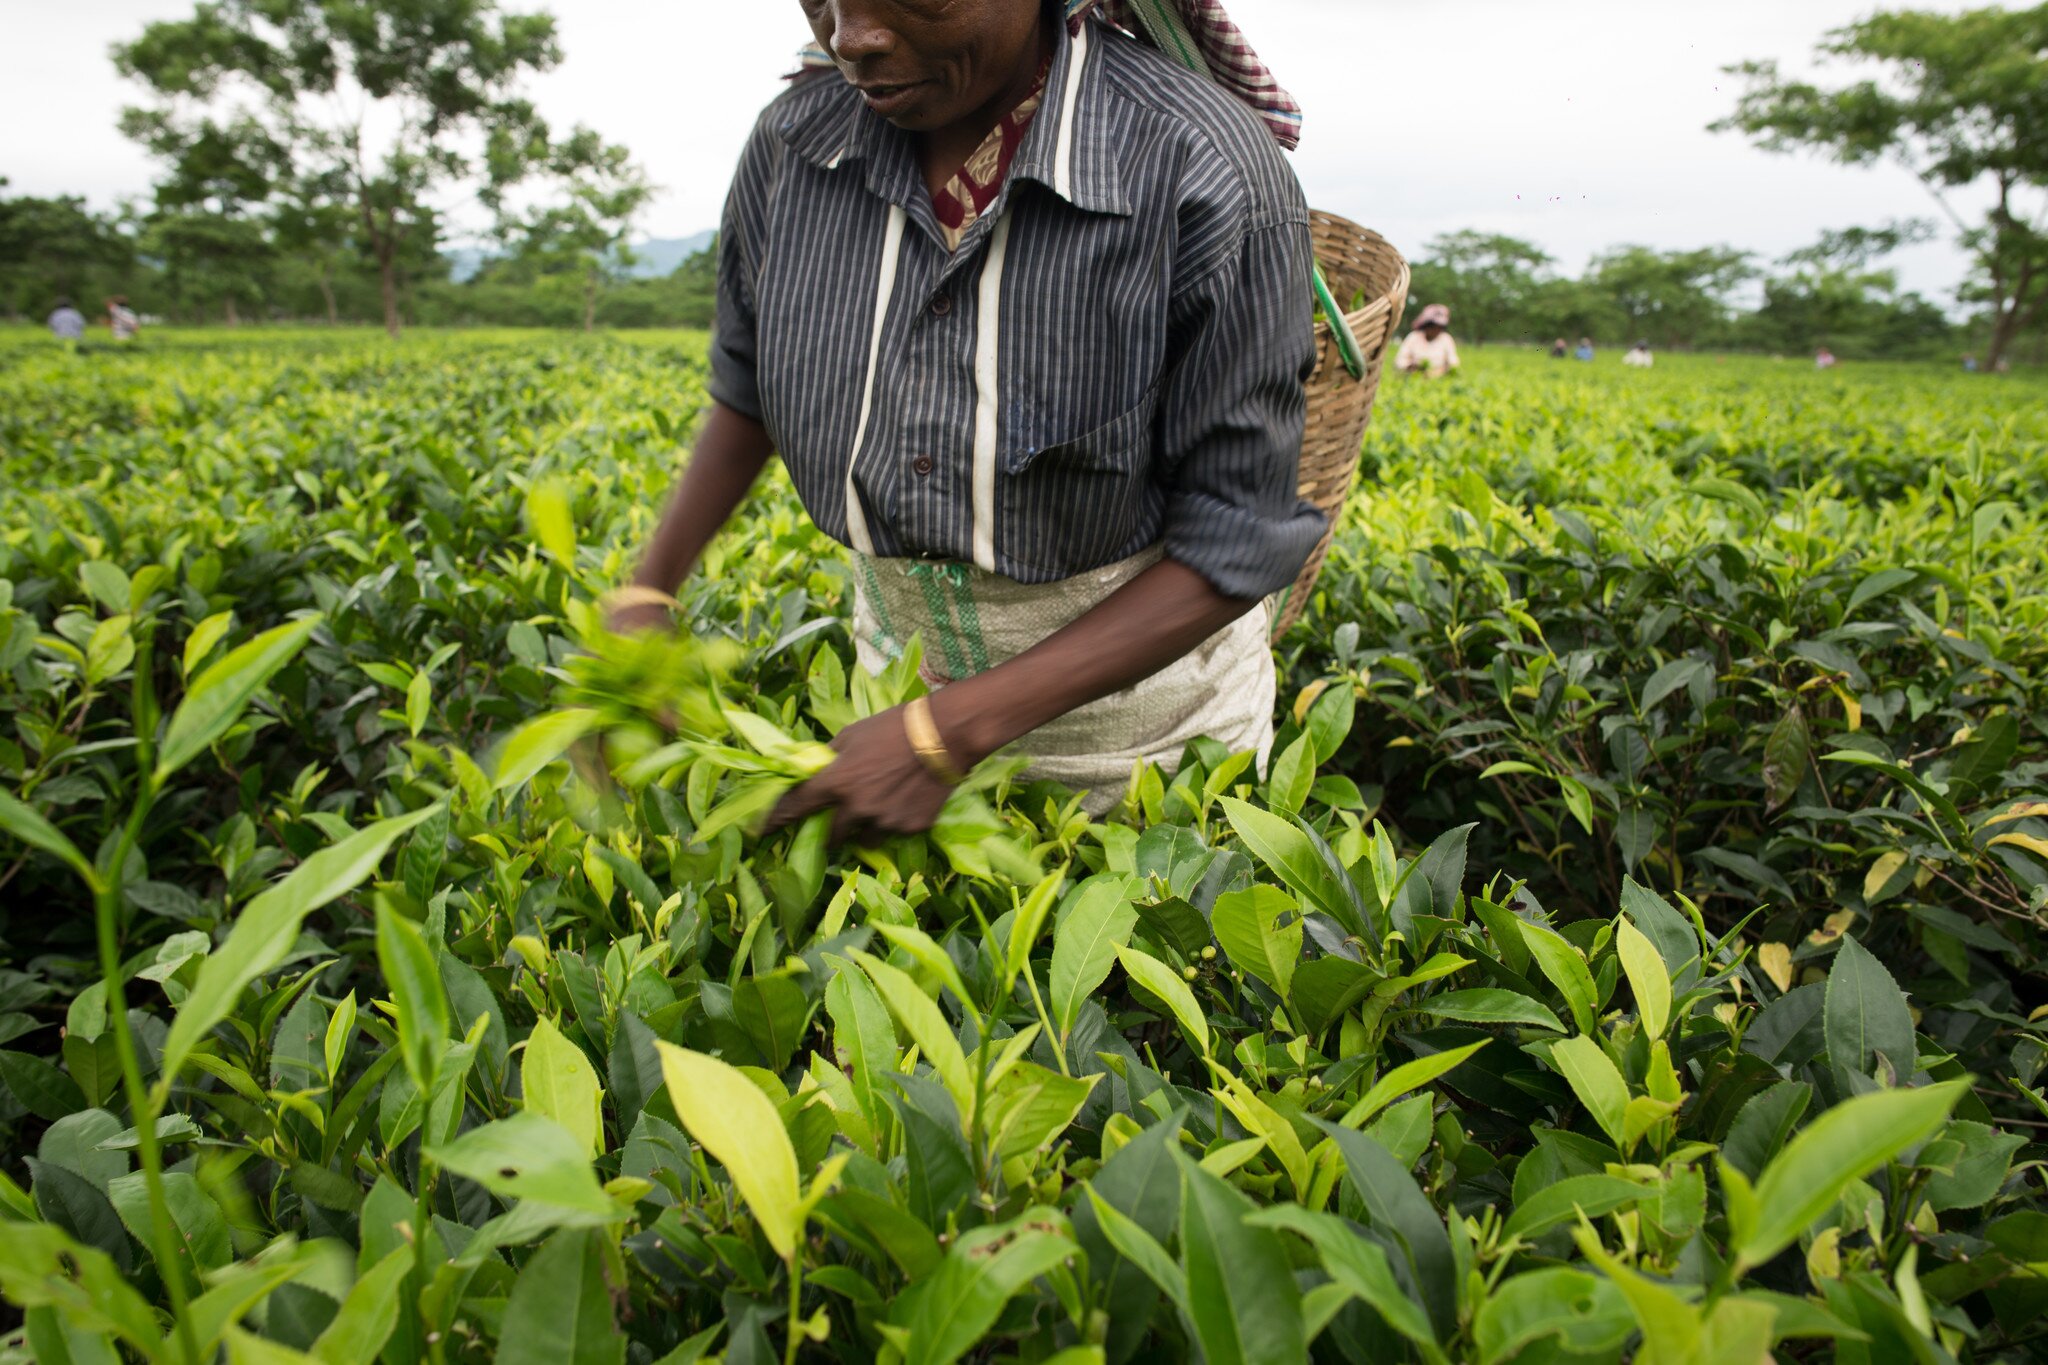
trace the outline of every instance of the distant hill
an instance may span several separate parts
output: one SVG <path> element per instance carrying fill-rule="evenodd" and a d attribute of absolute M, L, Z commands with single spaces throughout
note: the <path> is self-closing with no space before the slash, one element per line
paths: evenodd
<path fill-rule="evenodd" d="M 648 239 L 633 245 L 635 260 L 627 273 L 636 278 L 662 277 L 670 274 L 687 258 L 707 248 L 715 238 L 715 230 L 705 230 L 685 237 Z M 494 253 L 479 247 L 460 247 L 442 253 L 450 263 L 451 277 L 457 284 L 472 279 Z"/>

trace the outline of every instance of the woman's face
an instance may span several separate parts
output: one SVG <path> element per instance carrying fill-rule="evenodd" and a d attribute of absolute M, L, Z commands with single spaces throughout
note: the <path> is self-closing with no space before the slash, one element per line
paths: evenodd
<path fill-rule="evenodd" d="M 875 111 L 906 131 L 933 132 L 972 117 L 1006 93 L 1018 78 L 1020 68 L 1036 56 L 1036 36 L 1040 15 L 1039 0 L 800 0 L 816 40 Z"/>

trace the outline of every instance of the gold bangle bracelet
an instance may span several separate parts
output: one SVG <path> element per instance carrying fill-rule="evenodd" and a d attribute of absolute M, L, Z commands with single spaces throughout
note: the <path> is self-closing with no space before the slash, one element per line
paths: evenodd
<path fill-rule="evenodd" d="M 965 778 L 955 765 L 933 718 L 928 697 L 920 696 L 907 703 L 903 709 L 906 736 L 914 752 L 934 778 L 949 786 L 958 785 Z"/>
<path fill-rule="evenodd" d="M 622 608 L 636 606 L 658 606 L 673 611 L 680 611 L 682 605 L 674 596 L 651 586 L 639 584 L 630 584 L 617 587 L 604 594 L 602 604 L 607 612 L 616 611 Z"/>

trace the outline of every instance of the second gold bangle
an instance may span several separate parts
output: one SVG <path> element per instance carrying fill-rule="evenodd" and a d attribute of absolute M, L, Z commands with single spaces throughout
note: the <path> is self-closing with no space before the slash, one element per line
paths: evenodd
<path fill-rule="evenodd" d="M 958 785 L 965 776 L 955 765 L 932 716 L 928 697 L 917 697 L 903 707 L 906 736 L 914 752 L 934 778 L 949 786 Z"/>

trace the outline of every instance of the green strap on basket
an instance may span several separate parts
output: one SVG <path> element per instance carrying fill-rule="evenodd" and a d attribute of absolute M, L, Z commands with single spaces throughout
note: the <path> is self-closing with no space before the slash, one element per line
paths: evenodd
<path fill-rule="evenodd" d="M 1203 78 L 1212 78 L 1211 70 L 1190 33 L 1172 6 L 1157 0 L 1132 0 L 1130 10 L 1158 48 Z M 1366 358 L 1343 310 L 1337 304 L 1319 264 L 1312 264 L 1312 279 L 1314 292 L 1335 336 L 1344 365 L 1354 379 L 1363 380 L 1366 370 Z"/>
<path fill-rule="evenodd" d="M 1363 379 L 1366 369 L 1365 356 L 1346 315 L 1337 303 L 1318 262 L 1312 266 L 1312 280 L 1315 294 L 1336 339 L 1344 365 L 1354 379 Z"/>

